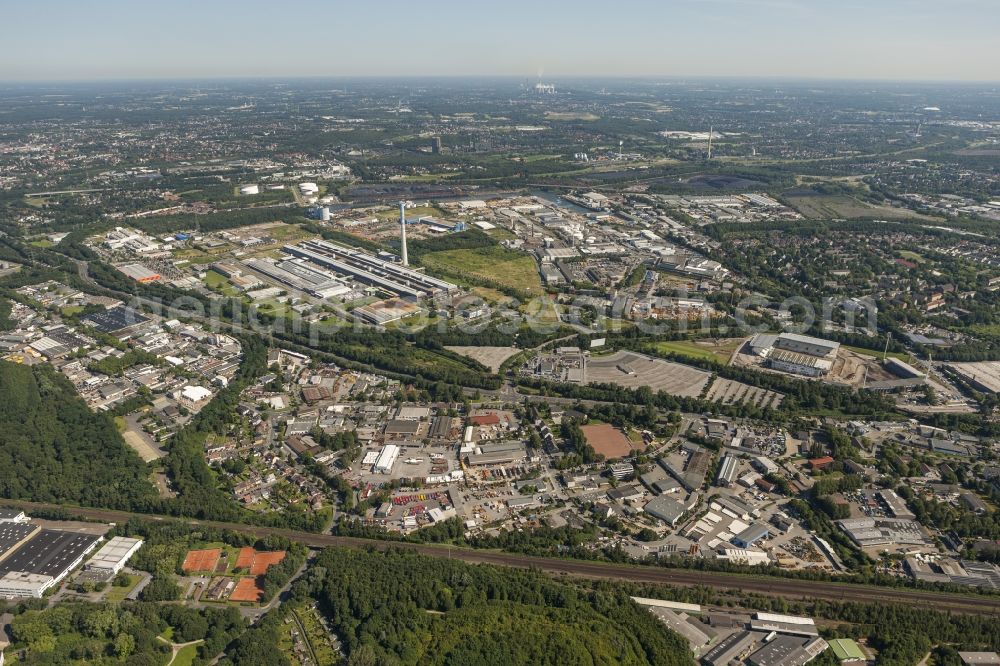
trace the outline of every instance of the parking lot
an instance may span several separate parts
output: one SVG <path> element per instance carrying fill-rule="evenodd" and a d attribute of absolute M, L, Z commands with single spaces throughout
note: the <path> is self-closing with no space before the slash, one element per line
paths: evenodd
<path fill-rule="evenodd" d="M 778 408 L 784 398 L 782 394 L 762 388 L 755 387 L 732 380 L 719 377 L 715 379 L 706 396 L 708 400 L 720 402 L 722 404 L 749 404 L 762 407 Z"/>
<path fill-rule="evenodd" d="M 586 384 L 613 384 L 631 388 L 647 386 L 655 392 L 663 391 L 669 394 L 686 397 L 698 397 L 710 379 L 710 373 L 688 366 L 653 358 L 632 352 L 620 351 L 608 356 L 591 358 L 586 363 Z"/>

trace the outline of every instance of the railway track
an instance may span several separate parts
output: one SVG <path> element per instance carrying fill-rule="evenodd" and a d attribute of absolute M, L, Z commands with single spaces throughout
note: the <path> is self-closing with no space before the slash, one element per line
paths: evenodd
<path fill-rule="evenodd" d="M 107 522 L 124 522 L 132 518 L 183 522 L 193 527 L 204 526 L 243 532 L 260 537 L 281 536 L 314 548 L 334 547 L 387 549 L 404 548 L 429 556 L 455 559 L 470 563 L 535 569 L 552 574 L 591 579 L 617 580 L 678 586 L 702 586 L 725 591 L 747 592 L 795 600 L 816 600 L 896 603 L 958 613 L 970 613 L 1000 616 L 1000 597 L 821 581 L 802 581 L 769 576 L 761 576 L 542 557 L 487 550 L 480 550 L 437 544 L 420 544 L 312 533 L 304 531 L 111 510 L 2 499 L 0 505 L 26 510 L 62 510 L 79 517 Z"/>

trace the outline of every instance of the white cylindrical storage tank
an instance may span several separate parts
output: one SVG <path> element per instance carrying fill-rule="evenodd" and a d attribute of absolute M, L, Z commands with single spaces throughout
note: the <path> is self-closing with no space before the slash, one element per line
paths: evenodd
<path fill-rule="evenodd" d="M 325 206 L 320 209 L 320 219 L 323 221 L 330 221 L 330 208 Z"/>

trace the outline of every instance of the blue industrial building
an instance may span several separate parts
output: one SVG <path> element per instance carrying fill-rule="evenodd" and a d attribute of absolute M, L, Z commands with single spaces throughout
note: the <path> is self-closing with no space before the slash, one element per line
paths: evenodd
<path fill-rule="evenodd" d="M 757 522 L 751 525 L 734 537 L 732 538 L 731 542 L 738 547 L 743 548 L 751 548 L 756 542 L 769 537 L 769 527 L 765 524 Z"/>

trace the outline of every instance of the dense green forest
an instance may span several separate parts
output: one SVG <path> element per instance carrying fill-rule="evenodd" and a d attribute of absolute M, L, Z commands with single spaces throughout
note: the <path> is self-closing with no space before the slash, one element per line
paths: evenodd
<path fill-rule="evenodd" d="M 545 665 L 690 664 L 691 659 L 684 639 L 666 630 L 651 614 L 634 604 L 623 593 L 610 590 L 596 592 L 554 580 L 538 572 L 471 565 L 456 561 L 430 558 L 397 549 L 384 553 L 330 549 L 320 554 L 305 583 L 342 641 L 351 664 L 459 664 L 463 666 L 519 664 Z M 254 663 L 233 654 L 233 663 L 241 666 Z M 245 644 L 240 649 L 248 655 L 261 654 Z"/>
<path fill-rule="evenodd" d="M 100 506 L 131 510 L 149 511 L 158 501 L 156 491 L 147 478 L 147 468 L 136 454 L 127 447 L 109 416 L 91 412 L 66 379 L 46 363 L 29 367 L 0 361 L 0 393 L 4 398 L 0 403 L 0 495 L 6 498 Z"/>
<path fill-rule="evenodd" d="M 124 605 L 111 605 L 77 602 L 68 602 L 49 609 L 29 610 L 22 607 L 10 624 L 12 647 L 7 653 L 24 650 L 23 664 L 30 666 L 60 666 L 71 663 L 90 664 L 127 664 L 131 666 L 163 666 L 171 661 L 170 645 L 156 637 L 166 630 L 172 628 L 172 640 L 181 643 L 199 641 L 196 650 L 199 663 L 208 663 L 247 628 L 236 607 L 198 609 L 177 605 L 159 605 L 141 602 Z"/>

